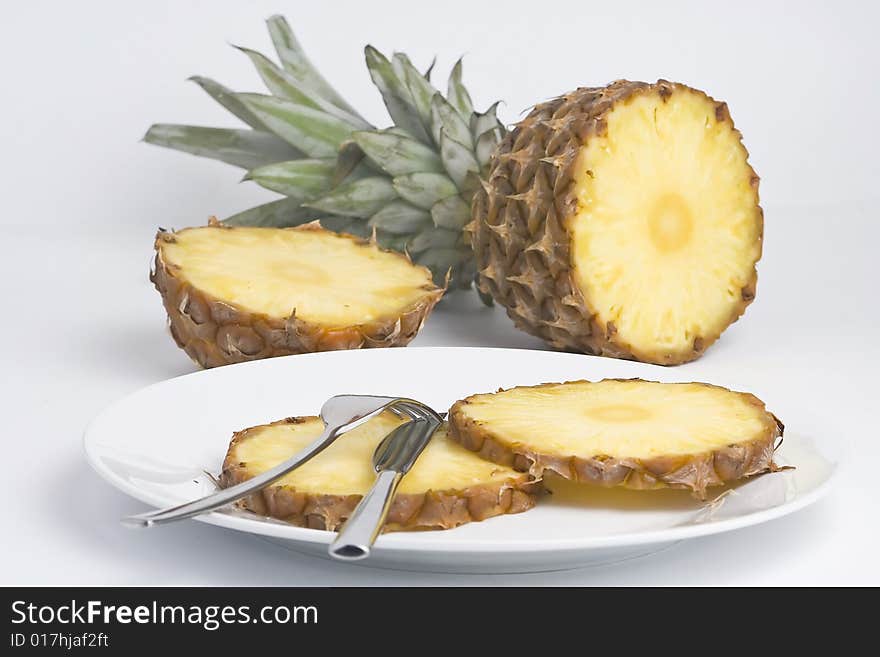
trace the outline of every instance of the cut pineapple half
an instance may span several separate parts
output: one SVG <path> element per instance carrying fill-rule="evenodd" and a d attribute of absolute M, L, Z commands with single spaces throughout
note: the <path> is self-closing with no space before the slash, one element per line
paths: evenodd
<path fill-rule="evenodd" d="M 635 354 L 651 360 L 679 359 L 692 351 L 696 340 L 700 351 L 742 312 L 743 290 L 751 298 L 756 261 L 761 255 L 761 218 L 751 169 L 738 133 L 709 97 L 683 87 L 665 98 L 659 94 L 639 94 L 608 113 L 606 134 L 589 141 L 579 156 L 575 177 L 578 210 L 570 219 L 573 269 L 578 286 L 595 311 L 595 321 L 604 326 L 613 325 L 617 340 Z"/>
<path fill-rule="evenodd" d="M 755 396 L 703 383 L 668 384 L 639 380 L 608 379 L 597 382 L 580 381 L 514 388 L 492 394 L 478 394 L 455 403 L 449 413 L 450 437 L 489 460 L 530 472 L 540 478 L 546 469 L 566 478 L 608 486 L 620 485 L 638 489 L 666 487 L 687 488 L 702 497 L 708 487 L 777 469 L 772 459 L 776 441 L 782 436 L 783 426 Z"/>
<path fill-rule="evenodd" d="M 445 426 L 437 431 L 411 470 L 403 478 L 388 515 L 384 531 L 407 529 L 444 529 L 498 515 L 524 511 L 532 507 L 540 484 L 529 475 L 482 459 L 448 439 Z M 319 455 L 268 487 L 244 500 L 241 506 L 254 512 L 313 528 L 335 530 L 341 525 L 374 482 L 376 474 L 371 465 L 372 454 L 383 438 L 403 421 L 390 413 L 383 413 L 340 437 Z M 318 417 L 300 417 L 254 427 L 235 434 L 228 450 L 220 480 L 223 487 L 232 486 L 268 470 L 307 446 L 320 435 L 324 425 Z"/>
<path fill-rule="evenodd" d="M 308 225 L 293 229 L 210 226 L 158 233 L 153 280 L 163 297 L 174 339 L 198 364 L 209 367 L 259 358 L 324 350 L 406 345 L 416 334 L 444 291 L 433 284 L 429 269 L 413 264 L 406 256 L 382 250 L 373 243 Z"/>
<path fill-rule="evenodd" d="M 504 305 L 518 326 L 562 348 L 664 364 L 676 364 L 697 358 L 745 309 L 756 293 L 756 264 L 762 253 L 763 216 L 758 197 L 758 180 L 725 105 L 688 86 L 661 81 L 655 84 L 621 81 L 602 88 L 581 89 L 538 106 L 501 145 L 487 186 L 477 194 L 472 228 L 482 287 Z"/>

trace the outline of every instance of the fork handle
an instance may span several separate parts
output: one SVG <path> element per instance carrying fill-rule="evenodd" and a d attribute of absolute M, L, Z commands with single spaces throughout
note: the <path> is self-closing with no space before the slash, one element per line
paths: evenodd
<path fill-rule="evenodd" d="M 172 507 L 123 518 L 122 523 L 127 526 L 137 528 L 145 528 L 194 517 L 225 506 L 252 493 L 272 483 L 309 460 L 328 447 L 336 438 L 389 408 L 400 402 L 412 401 L 405 398 L 348 395 L 381 402 L 374 406 L 361 407 L 346 421 L 331 422 L 326 425 L 322 434 L 316 440 L 294 456 L 263 473 L 229 488 L 215 492 L 197 500 Z M 341 395 L 330 399 L 340 399 Z"/>
<path fill-rule="evenodd" d="M 384 470 L 379 473 L 373 486 L 362 499 L 346 522 L 329 548 L 330 555 L 337 559 L 349 561 L 364 559 L 369 556 L 372 545 L 380 532 L 389 511 L 394 494 L 404 474 L 393 470 Z"/>
<path fill-rule="evenodd" d="M 270 484 L 317 455 L 332 443 L 338 433 L 338 427 L 328 426 L 317 440 L 289 459 L 261 474 L 229 488 L 221 490 L 199 499 L 173 507 L 122 518 L 123 524 L 132 527 L 150 527 L 197 516 L 222 507 Z"/>

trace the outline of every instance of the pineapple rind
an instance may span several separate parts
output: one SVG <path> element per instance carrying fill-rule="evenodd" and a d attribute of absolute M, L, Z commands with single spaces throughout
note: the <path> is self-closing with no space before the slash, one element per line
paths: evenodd
<path fill-rule="evenodd" d="M 404 346 L 413 339 L 445 290 L 435 286 L 427 269 L 413 264 L 402 254 L 383 250 L 373 243 L 359 238 L 332 233 L 313 223 L 294 228 L 244 228 L 216 225 L 180 231 L 275 231 L 282 234 L 287 231 L 306 231 L 347 242 L 346 246 L 364 250 L 365 261 L 375 258 L 394 258 L 412 269 L 414 278 L 408 281 L 409 291 L 396 297 L 400 302 L 395 307 L 386 303 L 379 314 L 361 312 L 359 320 L 330 312 L 316 313 L 314 317 L 300 316 L 293 307 L 282 313 L 270 304 L 259 308 L 252 308 L 199 287 L 188 278 L 187 271 L 168 259 L 164 252 L 166 245 L 174 245 L 177 233 L 160 231 L 156 239 L 156 255 L 151 280 L 161 295 L 168 316 L 170 332 L 175 341 L 196 363 L 206 368 L 263 358 L 328 350 Z M 325 295 L 331 300 L 339 298 L 333 285 L 329 285 Z"/>
<path fill-rule="evenodd" d="M 492 162 L 488 180 L 474 197 L 473 222 L 468 226 L 478 266 L 480 290 L 502 304 L 518 328 L 542 338 L 557 348 L 668 365 L 690 361 L 700 356 L 730 323 L 739 318 L 754 297 L 757 277 L 755 265 L 760 255 L 764 220 L 758 201 L 758 178 L 745 159 L 747 152 L 740 146 L 743 160 L 736 165 L 744 181 L 742 209 L 747 212 L 748 232 L 740 241 L 752 240 L 741 259 L 746 265 L 715 291 L 723 299 L 707 317 L 697 301 L 685 309 L 700 318 L 699 322 L 688 316 L 664 318 L 665 308 L 647 322 L 640 322 L 638 303 L 626 309 L 632 322 L 618 327 L 614 317 L 621 312 L 611 298 L 600 299 L 599 308 L 586 282 L 605 276 L 613 278 L 616 271 L 601 272 L 604 263 L 582 257 L 583 251 L 573 247 L 573 220 L 584 212 L 582 157 L 589 145 L 607 136 L 609 118 L 616 107 L 651 95 L 665 102 L 676 94 L 699 96 L 713 110 L 708 129 L 727 132 L 737 142 L 741 137 L 734 128 L 725 104 L 687 87 L 661 80 L 654 84 L 621 80 L 606 87 L 581 89 L 539 105 L 502 141 Z M 648 292 L 663 273 L 659 272 L 645 283 Z M 621 153 L 618 158 L 639 157 L 637 153 Z M 677 329 L 671 332 L 663 325 L 670 323 Z"/>
<path fill-rule="evenodd" d="M 518 513 L 532 508 L 542 485 L 530 475 L 480 459 L 448 438 L 445 427 L 439 429 L 411 470 L 404 478 L 392 503 L 384 531 L 419 529 L 445 529 L 503 514 Z M 372 452 L 381 440 L 400 420 L 389 414 L 383 414 L 342 436 L 322 453 L 274 484 L 240 502 L 243 508 L 302 526 L 319 529 L 337 530 L 373 483 L 375 473 L 370 466 Z M 296 417 L 247 429 L 233 435 L 220 478 L 221 487 L 229 487 L 257 475 L 289 457 L 317 437 L 323 426 L 318 417 Z"/>
<path fill-rule="evenodd" d="M 690 489 L 698 498 L 704 498 L 708 488 L 779 469 L 773 461 L 773 452 L 784 431 L 784 425 L 753 395 L 702 383 L 668 384 L 638 380 L 607 379 L 596 383 L 580 381 L 514 388 L 496 393 L 474 395 L 454 403 L 449 413 L 449 436 L 487 460 L 541 477 L 547 470 L 568 479 L 605 486 L 621 486 L 633 489 L 675 488 Z M 591 389 L 599 391 L 603 388 L 617 388 L 606 399 L 617 399 L 621 405 L 645 408 L 649 415 L 626 422 L 606 422 L 589 417 L 589 405 L 567 399 L 562 402 L 574 407 L 560 418 L 553 415 L 561 409 L 553 400 L 562 391 L 573 391 L 588 397 Z M 687 403 L 689 393 L 699 394 L 700 387 L 711 397 L 716 395 L 721 416 L 718 427 L 702 424 L 712 435 L 688 435 Z M 475 409 L 498 404 L 500 417 L 511 411 L 504 396 L 528 394 L 529 417 L 525 417 L 523 431 L 512 431 Z M 640 404 L 637 392 L 645 386 L 657 387 L 655 404 Z M 582 445 L 578 445 L 578 427 L 570 426 L 576 410 L 583 412 Z M 568 440 L 559 445 L 540 436 L 552 435 L 557 431 L 568 431 Z M 634 433 L 650 446 L 648 450 L 628 439 Z M 596 433 L 607 433 L 604 441 L 595 441 Z M 711 405 L 703 404 L 707 417 L 711 419 Z M 618 447 L 614 446 L 615 433 L 620 438 Z M 644 430 L 656 427 L 655 436 Z M 649 417 L 656 411 L 660 417 Z"/>

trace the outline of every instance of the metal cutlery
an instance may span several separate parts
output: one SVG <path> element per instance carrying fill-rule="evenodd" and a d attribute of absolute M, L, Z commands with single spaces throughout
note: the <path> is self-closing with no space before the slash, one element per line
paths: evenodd
<path fill-rule="evenodd" d="M 363 559 L 369 556 L 371 548 L 383 526 L 397 488 L 404 475 L 409 471 L 443 421 L 441 416 L 428 406 L 417 402 L 408 401 L 395 404 L 394 408 L 410 416 L 412 420 L 397 427 L 384 438 L 374 451 L 372 463 L 377 475 L 376 481 L 357 506 L 329 547 L 329 554 L 336 559 L 350 561 Z"/>
<path fill-rule="evenodd" d="M 131 527 L 144 528 L 197 516 L 225 506 L 254 492 L 272 483 L 312 458 L 328 447 L 338 437 L 388 409 L 397 410 L 397 405 L 406 404 L 406 408 L 412 407 L 427 408 L 418 402 L 404 398 L 366 395 L 340 395 L 330 398 L 322 407 L 320 415 L 325 424 L 325 429 L 319 437 L 296 455 L 265 472 L 244 482 L 185 504 L 123 518 L 122 523 Z M 416 417 L 405 410 L 404 415 Z"/>

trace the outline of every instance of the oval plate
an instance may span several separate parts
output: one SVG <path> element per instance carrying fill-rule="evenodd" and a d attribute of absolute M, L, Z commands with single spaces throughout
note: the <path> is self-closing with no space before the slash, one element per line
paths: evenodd
<path fill-rule="evenodd" d="M 773 387 L 772 377 L 751 372 L 752 386 L 743 385 L 742 372 L 721 372 L 697 363 L 672 369 L 624 361 L 555 352 L 481 348 L 410 347 L 308 354 L 253 362 L 193 373 L 144 388 L 103 410 L 87 428 L 84 441 L 87 458 L 96 471 L 115 487 L 152 506 L 163 507 L 195 499 L 214 489 L 210 474 L 219 472 L 232 431 L 290 416 L 315 414 L 327 397 L 344 392 L 415 397 L 442 411 L 462 396 L 507 387 L 565 380 L 638 377 L 663 381 L 705 380 L 708 372 L 715 376 L 709 382 L 757 393 L 771 410 L 784 406 L 789 414 L 798 402 Z M 651 491 L 606 490 L 553 480 L 547 485 L 554 494 L 543 497 L 536 508 L 525 513 L 495 518 L 445 531 L 382 534 L 365 566 L 438 572 L 487 573 L 548 571 L 616 561 L 652 552 L 680 540 L 734 530 L 778 518 L 811 504 L 826 492 L 837 468 L 831 442 L 801 433 L 795 417 L 787 416 L 785 442 L 777 454 L 779 463 L 795 465 L 796 469 L 756 478 L 721 496 L 714 504 L 699 503 L 684 491 Z M 233 509 L 204 515 L 197 520 L 258 535 L 296 551 L 325 557 L 333 533 L 297 527 Z"/>

